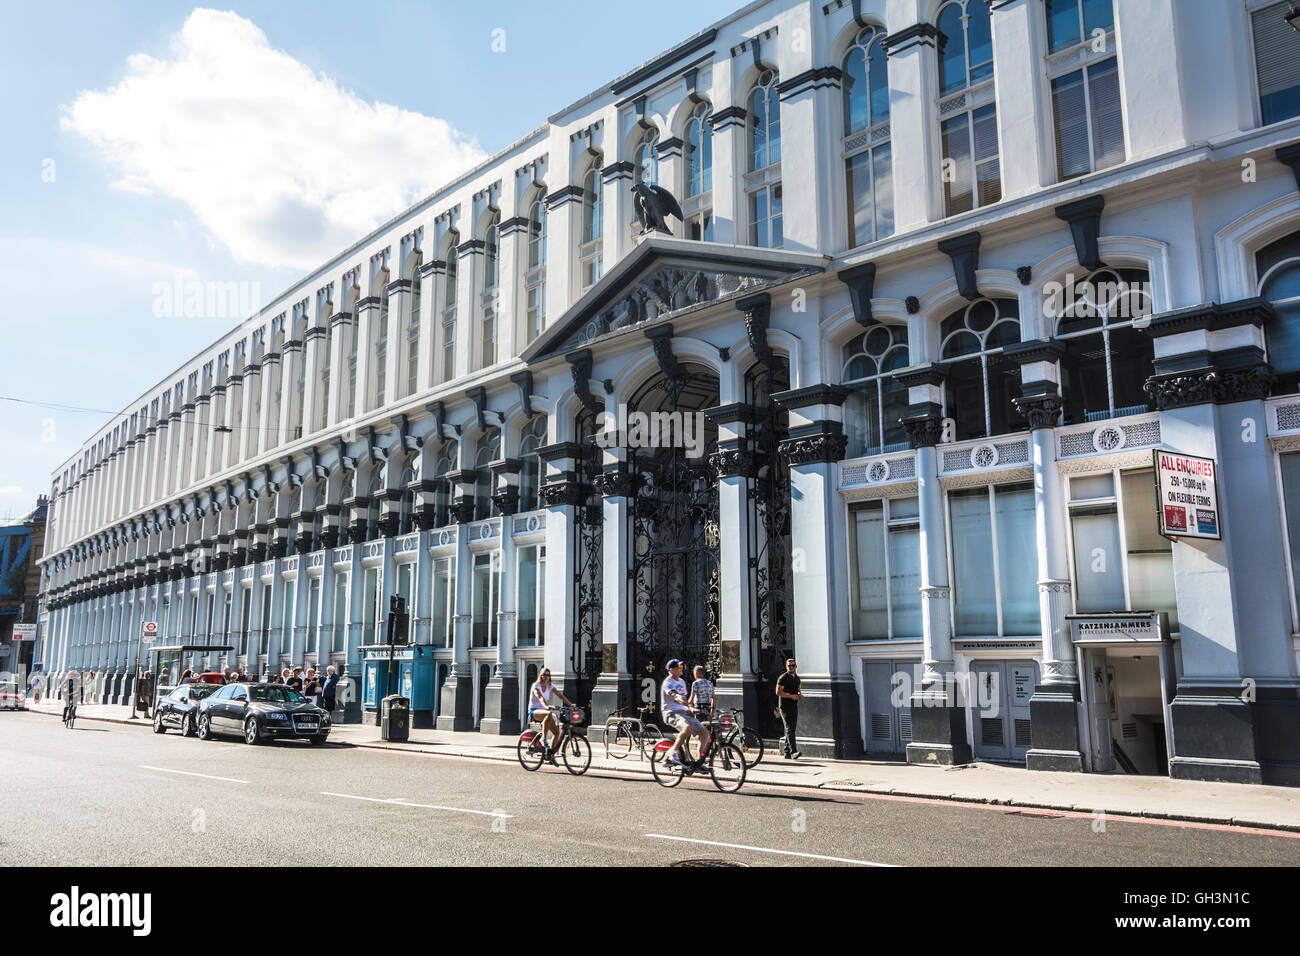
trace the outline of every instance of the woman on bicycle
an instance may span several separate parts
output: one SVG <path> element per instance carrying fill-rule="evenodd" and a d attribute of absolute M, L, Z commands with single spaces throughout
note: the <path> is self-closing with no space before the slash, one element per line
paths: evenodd
<path fill-rule="evenodd" d="M 568 706 L 573 706 L 572 702 L 553 685 L 549 668 L 543 668 L 537 681 L 531 686 L 529 694 L 529 719 L 541 722 L 543 726 L 542 730 L 544 739 L 549 736 L 552 742 L 548 747 L 548 758 L 553 764 L 555 751 L 558 746 L 561 733 L 559 725 L 550 709 L 554 704 L 555 697 L 562 701 Z"/>

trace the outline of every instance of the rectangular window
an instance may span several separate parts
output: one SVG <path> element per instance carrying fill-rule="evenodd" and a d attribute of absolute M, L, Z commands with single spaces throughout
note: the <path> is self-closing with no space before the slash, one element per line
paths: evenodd
<path fill-rule="evenodd" d="M 331 653 L 343 653 L 346 649 L 348 618 L 349 588 L 350 580 L 348 575 L 344 574 L 336 577 L 334 592 L 333 616 L 331 634 Z"/>
<path fill-rule="evenodd" d="M 381 574 L 379 568 L 369 568 L 364 570 L 363 585 L 363 610 L 362 633 L 363 641 L 368 644 L 380 644 L 384 642 L 382 631 L 382 617 L 380 609 L 381 589 Z"/>
<path fill-rule="evenodd" d="M 472 576 L 472 647 L 491 647 L 497 645 L 497 621 L 499 582 L 499 551 L 488 554 L 479 554 L 474 557 Z"/>
<path fill-rule="evenodd" d="M 520 646 L 538 646 L 544 643 L 545 575 L 546 550 L 544 545 L 520 547 L 518 553 L 517 638 L 516 643 Z"/>
<path fill-rule="evenodd" d="M 954 633 L 959 636 L 1024 636 L 1040 634 L 1038 599 L 1034 493 L 1030 483 L 956 490 L 949 493 L 952 576 L 952 600 Z"/>
<path fill-rule="evenodd" d="M 1283 18 L 1293 9 L 1287 2 L 1279 2 L 1252 12 L 1252 23 L 1256 71 L 1262 124 L 1267 125 L 1300 115 L 1300 33 Z"/>
<path fill-rule="evenodd" d="M 242 588 L 240 619 L 240 627 L 238 647 L 238 654 L 242 656 L 248 654 L 251 619 L 251 604 L 252 586 Z"/>
<path fill-rule="evenodd" d="M 782 214 L 782 186 L 780 182 L 762 187 L 750 195 L 751 245 L 770 248 L 781 248 L 783 241 Z"/>
<path fill-rule="evenodd" d="M 894 232 L 891 147 L 886 143 L 846 159 L 846 176 L 849 207 L 849 246 L 857 246 L 888 237 Z"/>
<path fill-rule="evenodd" d="M 309 602 L 307 622 L 305 654 L 314 655 L 318 652 L 321 609 L 321 601 L 322 579 L 318 577 L 312 577 L 309 583 Z"/>
<path fill-rule="evenodd" d="M 408 632 L 406 638 L 409 643 L 413 641 L 411 625 L 415 618 L 416 584 L 416 562 L 409 562 L 397 567 L 397 594 L 405 600 L 408 617 Z"/>
<path fill-rule="evenodd" d="M 272 622 L 272 584 L 268 583 L 262 587 L 262 612 L 259 643 L 257 654 L 265 653 L 269 656 L 271 652 L 270 647 L 270 641 Z"/>
<path fill-rule="evenodd" d="M 539 283 L 528 288 L 526 313 L 525 344 L 529 344 L 536 339 L 543 329 L 545 308 L 545 283 Z"/>
<path fill-rule="evenodd" d="M 948 216 L 996 203 L 1001 197 L 999 157 L 995 105 L 988 105 L 943 122 L 942 129 L 944 160 L 944 178 Z"/>
<path fill-rule="evenodd" d="M 453 644 L 454 633 L 455 595 L 454 559 L 447 557 L 435 559 L 432 573 L 432 587 L 430 607 L 431 625 L 431 643 L 436 647 L 450 648 Z"/>
<path fill-rule="evenodd" d="M 1046 0 L 1047 20 L 1050 52 L 1054 53 L 1075 45 L 1091 37 L 1096 29 L 1107 33 L 1114 28 L 1114 12 L 1112 0 Z"/>
<path fill-rule="evenodd" d="M 481 323 L 481 333 L 480 342 L 481 346 L 480 367 L 486 368 L 496 363 L 496 327 L 495 316 L 491 308 L 485 307 Z"/>
<path fill-rule="evenodd" d="M 1052 80 L 1052 98 L 1057 150 L 1058 177 L 1063 180 L 1108 167 L 1123 161 L 1125 156 L 1122 109 L 1119 92 L 1117 60 L 1112 57 Z"/>
<path fill-rule="evenodd" d="M 871 502 L 852 510 L 850 529 L 850 568 L 853 606 L 853 639 L 857 640 L 921 636 L 921 622 L 919 506 L 917 498 L 900 498 Z"/>
<path fill-rule="evenodd" d="M 281 620 L 279 653 L 283 655 L 291 654 L 292 650 L 293 631 L 296 623 L 296 580 L 290 579 L 285 582 L 283 607 Z"/>
<path fill-rule="evenodd" d="M 1168 612 L 1171 630 L 1178 629 L 1172 562 L 1172 544 L 1158 533 L 1153 469 L 1139 469 L 1073 477 L 1070 482 L 1070 524 L 1072 533 L 1076 608 L 1078 612 L 1159 610 Z"/>
<path fill-rule="evenodd" d="M 455 376 L 455 317 L 453 313 L 450 317 L 444 317 L 442 325 L 442 381 L 451 381 Z"/>

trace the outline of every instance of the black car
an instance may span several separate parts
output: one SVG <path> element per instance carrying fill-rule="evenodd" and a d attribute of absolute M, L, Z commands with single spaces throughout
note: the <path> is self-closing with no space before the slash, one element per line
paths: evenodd
<path fill-rule="evenodd" d="M 233 683 L 223 686 L 199 703 L 197 731 L 199 738 L 206 740 L 222 734 L 241 735 L 248 744 L 255 745 L 265 738 L 291 738 L 306 739 L 313 745 L 325 744 L 331 725 L 330 714 L 284 684 L 262 683 Z"/>
<path fill-rule="evenodd" d="M 168 728 L 180 729 L 185 736 L 194 736 L 197 732 L 197 716 L 199 703 L 220 689 L 220 685 L 205 683 L 191 683 L 178 686 L 158 701 L 154 715 L 153 726 L 155 733 L 164 734 Z"/>

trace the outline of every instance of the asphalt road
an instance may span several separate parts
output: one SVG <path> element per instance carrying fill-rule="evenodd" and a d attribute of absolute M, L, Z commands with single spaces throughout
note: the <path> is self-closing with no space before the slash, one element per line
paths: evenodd
<path fill-rule="evenodd" d="M 758 865 L 1300 866 L 1300 838 L 1224 828 L 1109 819 L 1102 830 L 1090 816 L 944 804 L 748 784 L 740 794 L 719 794 L 705 778 L 690 779 L 674 790 L 664 790 L 646 776 L 590 773 L 581 779 L 551 767 L 530 775 L 515 764 L 331 745 L 321 748 L 286 742 L 250 747 L 233 740 L 203 742 L 135 727 L 83 720 L 70 732 L 54 717 L 23 713 L 0 713 L 0 862 L 9 865 L 367 865 L 660 865 L 700 858 Z"/>

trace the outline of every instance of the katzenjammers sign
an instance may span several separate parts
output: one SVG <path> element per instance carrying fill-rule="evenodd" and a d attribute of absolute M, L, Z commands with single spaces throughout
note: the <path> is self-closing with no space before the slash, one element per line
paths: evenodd
<path fill-rule="evenodd" d="M 1217 493 L 1217 468 L 1215 460 L 1157 450 L 1154 454 L 1156 467 L 1158 507 L 1161 534 L 1167 537 L 1183 537 L 1217 539 L 1222 538 L 1221 519 Z"/>

